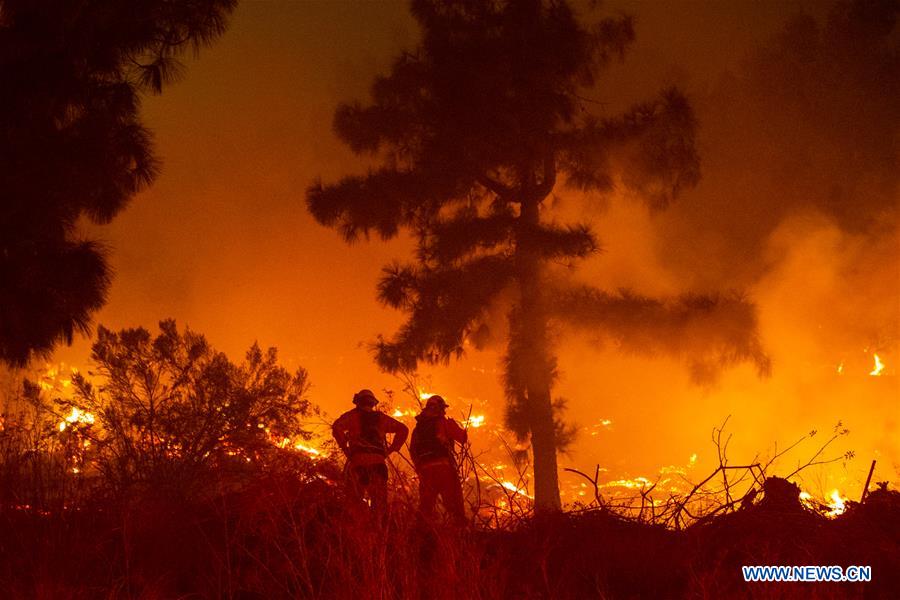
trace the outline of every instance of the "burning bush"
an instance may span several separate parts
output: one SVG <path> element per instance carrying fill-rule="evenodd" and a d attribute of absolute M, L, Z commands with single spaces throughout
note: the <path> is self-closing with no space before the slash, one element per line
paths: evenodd
<path fill-rule="evenodd" d="M 301 367 L 294 375 L 278 365 L 274 347 L 264 352 L 254 343 L 241 364 L 232 363 L 223 353 L 215 351 L 203 336 L 186 328 L 180 333 L 173 320 L 160 322 L 160 333 L 154 338 L 145 328 L 125 329 L 117 333 L 101 327 L 92 349 L 95 382 L 77 373 L 73 378 L 75 390 L 72 406 L 97 416 L 96 463 L 105 480 L 119 490 L 139 482 L 178 482 L 194 486 L 203 485 L 212 467 L 229 470 L 275 451 L 271 439 L 308 438 L 299 420 L 314 411 L 306 397 L 309 385 L 307 373 Z"/>
<path fill-rule="evenodd" d="M 74 412 L 64 415 L 60 406 L 43 393 L 46 382 L 40 380 L 36 383 L 26 379 L 16 391 L 3 398 L 3 411 L 0 415 L 0 510 L 6 506 L 34 509 L 41 512 L 58 510 L 74 501 L 84 491 L 83 481 L 71 477 L 80 472 L 90 441 L 85 435 L 91 425 L 92 415 Z"/>

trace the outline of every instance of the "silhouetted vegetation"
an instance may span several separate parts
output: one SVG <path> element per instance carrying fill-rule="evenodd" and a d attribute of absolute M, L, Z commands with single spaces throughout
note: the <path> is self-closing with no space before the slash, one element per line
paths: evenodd
<path fill-rule="evenodd" d="M 219 37 L 237 0 L 110 2 L 94 0 L 1 0 L 0 11 L 0 245 L 0 362 L 22 365 L 35 354 L 48 354 L 59 341 L 71 342 L 75 332 L 87 332 L 92 314 L 104 303 L 111 276 L 102 244 L 77 234 L 78 221 L 84 217 L 96 223 L 110 222 L 136 193 L 150 185 L 160 167 L 153 150 L 150 132 L 143 126 L 139 112 L 142 95 L 159 92 L 183 71 L 178 58 L 187 48 L 196 51 Z"/>
<path fill-rule="evenodd" d="M 660 519 L 618 510 L 610 503 L 553 514 L 512 513 L 503 523 L 487 521 L 468 529 L 422 520 L 402 473 L 394 472 L 388 520 L 374 518 L 345 497 L 339 465 L 326 458 L 315 459 L 271 445 L 270 451 L 207 463 L 204 489 L 179 485 L 183 480 L 131 486 L 126 494 L 109 492 L 120 480 L 107 480 L 109 470 L 90 471 L 91 462 L 109 460 L 102 452 L 78 464 L 85 470 L 75 473 L 70 455 L 90 434 L 64 413 L 59 418 L 72 426 L 60 432 L 50 417 L 42 445 L 16 457 L 9 453 L 24 421 L 7 418 L 0 435 L 4 495 L 0 501 L 0 586 L 8 597 L 83 598 L 87 597 L 332 598 L 664 598 L 782 597 L 800 592 L 809 598 L 890 598 L 900 582 L 900 495 L 881 484 L 860 504 L 849 502 L 846 514 L 830 520 L 799 502 L 799 487 L 777 477 L 768 477 L 757 495 L 723 516 L 713 516 L 680 530 L 663 527 Z M 874 581 L 863 584 L 749 584 L 742 581 L 740 566 L 753 564 L 872 565 Z M 10 468 L 44 466 L 42 479 L 9 480 Z M 34 491 L 49 484 L 56 489 L 58 502 L 44 503 Z M 174 445 L 156 461 L 182 463 Z M 153 465 L 153 449 L 143 436 L 147 465 Z M 206 384 L 197 378 L 183 390 L 201 390 Z"/>
<path fill-rule="evenodd" d="M 360 507 L 356 498 L 346 496 L 341 466 L 324 447 L 314 452 L 293 442 L 306 439 L 315 410 L 306 397 L 310 382 L 302 369 L 293 375 L 278 365 L 275 349 L 263 352 L 255 344 L 239 364 L 212 349 L 201 335 L 164 320 L 157 335 L 141 328 L 113 332 L 99 327 L 90 370 L 62 380 L 61 393 L 43 377 L 4 397 L 0 430 L 0 587 L 8 597 L 77 597 L 444 598 L 725 597 L 779 594 L 775 584 L 744 584 L 739 567 L 748 564 L 864 564 L 873 566 L 873 583 L 840 585 L 851 597 L 887 597 L 899 582 L 900 494 L 878 483 L 863 503 L 847 502 L 846 513 L 834 520 L 823 517 L 825 509 L 801 500 L 799 487 L 772 475 L 774 462 L 816 434 L 812 432 L 760 464 L 729 464 L 723 426 L 712 431 L 721 467 L 686 494 L 675 495 L 650 483 L 632 498 L 615 497 L 595 486 L 595 500 L 569 508 L 569 513 L 534 514 L 532 501 L 513 487 L 490 485 L 490 472 L 467 452 L 460 459 L 460 475 L 467 488 L 469 527 L 425 519 L 418 512 L 412 468 L 399 459 L 391 465 L 390 504 L 386 521 Z M 840 460 L 822 452 L 847 431 L 839 425 L 805 465 Z M 810 598 L 830 598 L 828 586 L 808 588 Z"/>
<path fill-rule="evenodd" d="M 259 461 L 273 451 L 273 440 L 308 438 L 300 423 L 312 410 L 306 396 L 309 385 L 306 372 L 300 369 L 293 375 L 278 365 L 274 347 L 264 352 L 255 344 L 241 364 L 233 364 L 224 354 L 213 350 L 202 336 L 189 330 L 179 333 L 173 320 L 160 323 L 161 333 L 154 338 L 143 328 L 112 332 L 101 327 L 92 350 L 95 372 L 103 383 L 96 387 L 81 374 L 73 376 L 76 391 L 72 404 L 96 415 L 99 433 L 93 437 L 96 458 L 106 480 L 123 489 L 140 481 L 154 485 L 176 482 L 201 489 L 209 485 L 207 474 L 232 462 L 239 465 L 248 459 Z"/>
<path fill-rule="evenodd" d="M 73 393 L 48 397 L 39 384 L 25 379 L 20 397 L 3 398 L 3 497 L 6 502 L 42 510 L 56 510 L 70 502 L 66 491 L 95 492 L 120 496 L 144 489 L 170 489 L 185 497 L 200 496 L 219 485 L 238 485 L 242 479 L 282 453 L 285 446 L 310 438 L 302 422 L 317 412 L 307 399 L 308 375 L 302 368 L 292 374 L 279 365 L 274 347 L 264 352 L 255 344 L 238 365 L 210 346 L 203 336 L 188 329 L 179 333 L 173 320 L 160 322 L 160 333 L 154 337 L 144 327 L 113 332 L 100 326 L 92 351 L 93 368 L 88 376 L 77 371 L 66 384 Z"/>
<path fill-rule="evenodd" d="M 370 104 L 342 104 L 335 113 L 334 131 L 353 151 L 371 158 L 371 172 L 308 188 L 307 206 L 318 221 L 339 231 L 350 242 L 375 234 L 387 240 L 407 229 L 417 242 L 414 260 L 385 267 L 377 298 L 408 316 L 398 333 L 373 344 L 378 365 L 399 375 L 417 404 L 421 399 L 414 373 L 421 363 L 446 363 L 468 349 L 503 342 L 508 428 L 532 449 L 535 497 L 529 497 L 521 462 L 500 478 L 465 443 L 457 463 L 467 503 L 465 521 L 420 513 L 412 464 L 402 451 L 390 456 L 389 508 L 382 515 L 347 493 L 344 458 L 326 444 L 310 447 L 313 423 L 323 417 L 310 399 L 310 375 L 280 366 L 277 351 L 254 344 L 239 362 L 212 348 L 203 335 L 165 320 L 158 330 L 98 328 L 89 367 L 56 385 L 45 377 L 23 378 L 0 392 L 0 596 L 15 598 L 773 598 L 896 598 L 900 585 L 900 493 L 869 479 L 859 503 L 839 495 L 828 507 L 790 480 L 806 468 L 853 458 L 852 452 L 832 456 L 832 443 L 849 432 L 840 422 L 807 460 L 776 476 L 775 462 L 816 435 L 815 430 L 765 459 L 731 462 L 723 426 L 712 430 L 719 465 L 698 482 L 672 467 L 670 480 L 624 479 L 625 494 L 585 472 L 581 502 L 561 508 L 555 456 L 574 436 L 552 391 L 558 371 L 554 341 L 560 333 L 587 332 L 625 352 L 672 355 L 686 362 L 696 382 L 711 381 L 723 367 L 749 362 L 763 375 L 771 366 L 758 337 L 755 305 L 738 292 L 653 299 L 629 290 L 610 291 L 569 278 L 570 267 L 598 252 L 600 245 L 589 224 L 564 222 L 551 199 L 563 189 L 587 203 L 618 189 L 656 210 L 664 208 L 700 180 L 693 111 L 685 95 L 672 88 L 616 117 L 604 114 L 594 100 L 604 67 L 624 53 L 635 36 L 630 17 L 582 20 L 565 0 L 412 0 L 423 41 L 374 82 Z M 183 71 L 177 58 L 220 37 L 236 0 L 0 0 L 0 366 L 26 366 L 87 326 L 106 296 L 111 273 L 101 244 L 77 236 L 79 222 L 109 223 L 158 174 L 158 162 L 138 110 L 142 95 L 159 92 Z M 792 20 L 776 53 L 758 57 L 751 80 L 797 80 L 801 92 L 833 78 L 842 98 L 810 114 L 835 114 L 859 93 L 876 96 L 861 104 L 866 126 L 857 132 L 838 125 L 833 139 L 859 141 L 897 113 L 877 79 L 895 74 L 897 0 L 840 1 L 823 29 L 806 16 Z M 872 583 L 790 584 L 745 583 L 743 565 L 817 565 L 871 565 Z M 840 189 L 825 208 L 849 229 L 878 230 L 880 196 L 855 213 Z M 850 166 L 888 172 L 894 139 L 850 158 Z M 886 194 L 897 178 L 892 171 L 873 186 Z M 841 76 L 866 71 L 860 83 Z"/>
<path fill-rule="evenodd" d="M 623 54 L 635 36 L 628 16 L 582 22 L 567 2 L 452 2 L 417 0 L 411 8 L 424 33 L 420 47 L 397 58 L 389 74 L 375 79 L 369 104 L 342 104 L 335 113 L 334 132 L 357 153 L 375 156 L 378 167 L 366 174 L 308 188 L 309 211 L 323 224 L 337 229 L 350 242 L 374 233 L 388 239 L 407 227 L 419 241 L 415 263 L 386 266 L 377 294 L 382 303 L 405 312 L 409 318 L 393 338 L 379 340 L 375 347 L 378 364 L 388 371 L 414 370 L 420 362 L 445 362 L 462 354 L 468 342 L 478 347 L 494 339 L 506 339 L 505 376 L 508 426 L 523 440 L 530 440 L 538 506 L 559 509 L 556 451 L 573 437 L 560 416 L 563 401 L 551 398 L 557 367 L 551 333 L 558 322 L 574 324 L 579 330 L 598 330 L 628 349 L 648 353 L 665 351 L 690 358 L 697 378 L 708 378 L 720 366 L 749 360 L 766 372 L 769 364 L 757 338 L 755 308 L 740 296 L 652 300 L 627 292 L 611 295 L 593 287 L 575 286 L 558 263 L 570 264 L 596 253 L 600 245 L 587 223 L 559 223 L 548 199 L 563 187 L 580 194 L 627 190 L 653 208 L 663 208 L 700 179 L 699 160 L 694 143 L 695 120 L 689 102 L 677 89 L 670 89 L 616 117 L 601 115 L 592 101 L 604 66 Z M 490 331 L 488 315 L 499 308 L 509 317 L 500 331 Z"/>

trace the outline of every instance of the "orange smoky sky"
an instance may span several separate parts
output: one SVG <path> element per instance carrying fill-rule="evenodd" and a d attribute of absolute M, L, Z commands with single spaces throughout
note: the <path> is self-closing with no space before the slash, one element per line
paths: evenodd
<path fill-rule="evenodd" d="M 830 455 L 854 449 L 856 457 L 810 473 L 810 492 L 837 487 L 856 494 L 872 459 L 880 461 L 876 479 L 900 480 L 900 385 L 897 378 L 900 287 L 897 235 L 897 111 L 868 94 L 883 130 L 868 121 L 828 124 L 827 114 L 854 114 L 852 93 L 830 88 L 825 74 L 818 89 L 829 99 L 799 103 L 789 70 L 770 71 L 780 52 L 794 43 L 784 24 L 801 11 L 823 27 L 831 4 L 823 2 L 604 2 L 602 11 L 634 13 L 638 39 L 622 64 L 613 66 L 595 97 L 611 113 L 671 83 L 686 89 L 697 110 L 704 181 L 666 212 L 654 213 L 619 195 L 589 202 L 564 189 L 557 190 L 559 207 L 593 223 L 605 250 L 582 267 L 578 276 L 611 289 L 625 287 L 651 295 L 738 289 L 758 303 L 763 341 L 773 360 L 773 376 L 761 380 L 749 366 L 728 370 L 708 388 L 693 385 L 683 364 L 670 359 L 626 356 L 585 336 L 560 339 L 558 395 L 568 399 L 568 418 L 580 427 L 579 439 L 561 464 L 591 471 L 598 462 L 614 477 L 651 476 L 667 465 L 688 465 L 696 453 L 698 474 L 714 464 L 709 431 L 730 415 L 731 457 L 738 464 L 770 453 L 815 428 L 823 438 L 840 419 L 851 432 Z M 317 225 L 305 209 L 304 190 L 317 177 L 329 180 L 366 168 L 331 133 L 331 117 L 338 102 L 365 97 L 373 77 L 387 69 L 396 53 L 415 44 L 418 33 L 404 2 L 245 2 L 240 4 L 224 37 L 189 63 L 185 79 L 144 103 L 144 114 L 164 163 L 161 177 L 109 226 L 89 228 L 107 243 L 116 275 L 107 304 L 95 320 L 110 328 L 154 325 L 167 316 L 206 335 L 212 344 L 237 359 L 253 342 L 278 347 L 283 364 L 308 368 L 313 384 L 310 398 L 332 416 L 346 409 L 358 388 L 401 390 L 401 382 L 376 370 L 366 346 L 378 333 L 392 334 L 403 316 L 376 304 L 374 288 L 384 263 L 409 256 L 409 240 L 345 245 L 336 232 Z M 503 411 L 497 349 L 473 353 L 449 366 L 422 370 L 429 390 L 444 394 L 459 417 L 471 406 L 486 417 L 486 426 L 501 426 Z M 58 350 L 56 360 L 81 366 L 88 362 L 89 340 Z M 842 141 L 870 127 L 871 144 L 849 150 Z M 788 472 L 817 449 L 815 443 L 784 460 Z M 876 352 L 886 366 L 880 377 L 870 376 Z M 809 112 L 824 111 L 820 127 Z M 859 206 L 857 220 L 846 207 Z"/>

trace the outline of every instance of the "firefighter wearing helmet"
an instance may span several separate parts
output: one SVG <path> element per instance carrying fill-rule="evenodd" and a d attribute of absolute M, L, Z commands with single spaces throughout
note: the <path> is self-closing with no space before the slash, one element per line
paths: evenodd
<path fill-rule="evenodd" d="M 353 396 L 353 402 L 356 407 L 340 416 L 334 423 L 332 429 L 333 436 L 338 445 L 347 457 L 346 476 L 348 491 L 352 497 L 362 502 L 368 497 L 374 509 L 382 511 L 386 508 L 388 473 L 386 459 L 388 455 L 399 450 L 407 438 L 409 430 L 404 424 L 376 409 L 378 401 L 372 390 L 364 389 Z M 388 444 L 387 435 L 394 435 Z"/>
<path fill-rule="evenodd" d="M 467 432 L 454 420 L 446 416 L 447 404 L 441 396 L 433 395 L 427 401 L 424 409 L 416 418 L 417 423 L 413 431 L 410 447 L 410 452 L 419 478 L 420 494 L 420 509 L 427 518 L 433 516 L 436 502 L 439 495 L 447 513 L 455 522 L 462 524 L 466 522 L 461 484 L 458 478 L 454 452 L 454 443 L 464 444 L 467 440 Z"/>

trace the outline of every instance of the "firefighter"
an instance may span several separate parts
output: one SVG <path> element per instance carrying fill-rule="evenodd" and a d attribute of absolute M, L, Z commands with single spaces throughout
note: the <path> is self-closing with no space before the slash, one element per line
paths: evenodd
<path fill-rule="evenodd" d="M 363 389 L 352 397 L 356 407 L 340 416 L 334 423 L 332 429 L 333 437 L 348 459 L 345 473 L 350 495 L 362 503 L 368 497 L 374 510 L 382 511 L 386 508 L 388 472 L 386 458 L 390 454 L 399 450 L 407 438 L 409 430 L 404 424 L 375 409 L 379 401 L 371 390 Z M 394 435 L 389 445 L 386 438 L 389 433 Z"/>
<path fill-rule="evenodd" d="M 458 524 L 466 523 L 461 485 L 458 477 L 454 451 L 454 443 L 464 444 L 467 440 L 467 432 L 454 420 L 446 416 L 447 404 L 441 396 L 434 395 L 427 399 L 425 408 L 416 418 L 417 423 L 413 431 L 410 447 L 410 452 L 419 478 L 420 500 L 420 509 L 425 517 L 432 517 L 437 497 L 441 497 L 445 510 Z"/>

